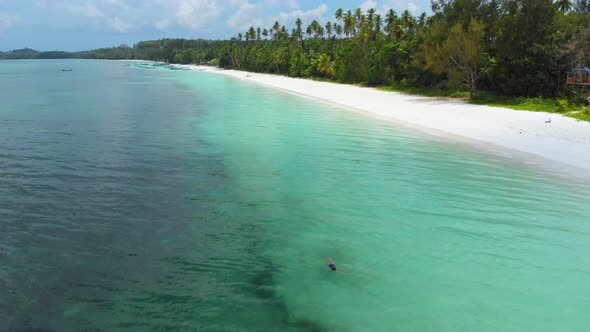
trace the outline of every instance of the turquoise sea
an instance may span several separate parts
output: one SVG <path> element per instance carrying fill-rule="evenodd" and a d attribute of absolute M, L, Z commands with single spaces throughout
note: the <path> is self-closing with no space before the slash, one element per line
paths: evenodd
<path fill-rule="evenodd" d="M 540 170 L 474 146 L 463 145 L 307 99 L 219 75 L 129 62 L 39 60 L 0 61 L 0 331 L 428 331 L 439 332 L 484 331 L 496 332 L 587 331 L 590 325 L 590 185 Z M 325 258 L 335 259 L 339 271 L 326 273 Z"/>

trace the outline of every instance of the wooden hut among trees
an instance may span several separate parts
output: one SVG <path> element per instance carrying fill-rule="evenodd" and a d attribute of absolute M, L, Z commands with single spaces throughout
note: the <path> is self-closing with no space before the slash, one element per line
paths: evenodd
<path fill-rule="evenodd" d="M 576 102 L 578 103 L 583 102 L 587 103 L 590 96 L 590 69 L 585 66 L 579 66 L 574 68 L 568 72 L 567 81 L 566 81 L 568 85 L 572 86 L 576 94 Z"/>

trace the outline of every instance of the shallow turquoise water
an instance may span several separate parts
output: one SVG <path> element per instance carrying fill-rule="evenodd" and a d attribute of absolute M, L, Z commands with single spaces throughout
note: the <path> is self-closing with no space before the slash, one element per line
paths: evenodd
<path fill-rule="evenodd" d="M 52 331 L 194 331 L 531 331 L 584 330 L 589 324 L 590 231 L 588 185 L 527 168 L 520 163 L 424 134 L 288 94 L 217 75 L 102 61 L 0 61 L 0 193 L 5 199 L 0 202 L 0 322 L 0 330 L 40 328 Z M 340 272 L 325 273 L 326 257 L 334 258 Z"/>

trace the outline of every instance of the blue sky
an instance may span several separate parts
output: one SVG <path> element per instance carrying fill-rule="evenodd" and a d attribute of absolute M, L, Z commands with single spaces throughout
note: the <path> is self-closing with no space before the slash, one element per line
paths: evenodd
<path fill-rule="evenodd" d="M 255 26 L 270 27 L 276 20 L 289 26 L 299 16 L 305 23 L 315 19 L 323 22 L 333 19 L 333 15 L 336 9 L 375 8 L 382 12 L 392 8 L 399 12 L 408 9 L 417 15 L 424 11 L 430 12 L 430 0 L 413 0 L 409 1 L 393 0 L 340 1 L 334 0 L 307 1 L 303 0 L 0 0 L 0 50 L 4 51 L 26 47 L 42 50 L 82 50 L 126 44 L 131 45 L 142 40 L 170 37 L 195 38 L 229 38 L 245 30 L 251 25 Z"/>

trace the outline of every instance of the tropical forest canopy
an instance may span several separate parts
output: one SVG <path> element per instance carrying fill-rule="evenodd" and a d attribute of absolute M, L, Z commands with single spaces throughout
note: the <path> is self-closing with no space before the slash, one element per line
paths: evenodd
<path fill-rule="evenodd" d="M 0 58 L 83 58 L 106 59 L 142 59 L 184 64 L 214 64 L 226 68 L 286 75 L 294 77 L 318 77 L 348 83 L 360 83 L 370 85 L 399 85 L 444 88 L 463 87 L 473 95 L 481 90 L 512 96 L 545 97 L 556 97 L 568 92 L 565 82 L 568 70 L 589 63 L 590 57 L 590 0 L 432 0 L 432 15 L 413 16 L 408 10 L 398 13 L 393 10 L 383 13 L 371 9 L 364 11 L 359 8 L 335 11 L 333 19 L 323 24 L 317 21 L 277 22 L 268 27 L 251 27 L 230 40 L 221 41 L 170 39 L 140 42 L 132 47 L 123 46 L 76 53 L 54 52 L 38 52 L 28 49 L 0 53 Z"/>

